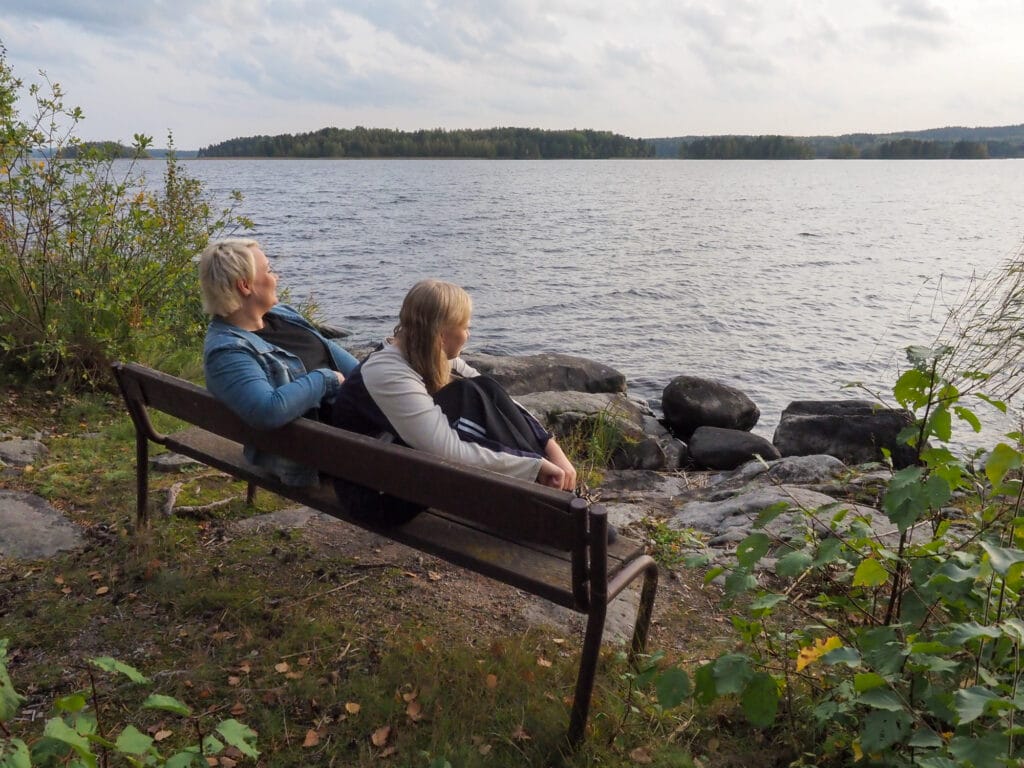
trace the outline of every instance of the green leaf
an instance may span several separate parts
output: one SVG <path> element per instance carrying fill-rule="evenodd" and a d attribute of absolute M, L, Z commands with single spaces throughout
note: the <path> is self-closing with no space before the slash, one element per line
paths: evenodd
<path fill-rule="evenodd" d="M 775 519 L 780 515 L 785 513 L 792 509 L 792 505 L 785 501 L 779 501 L 760 511 L 755 520 L 754 525 L 755 528 L 762 528 Z"/>
<path fill-rule="evenodd" d="M 244 724 L 234 719 L 227 719 L 217 725 L 216 729 L 229 745 L 233 746 L 248 757 L 257 758 L 260 753 L 254 746 L 257 738 L 256 732 Z"/>
<path fill-rule="evenodd" d="M 1017 618 L 1008 618 L 999 624 L 1007 636 L 1011 637 L 1016 643 L 1024 643 L 1024 620 Z"/>
<path fill-rule="evenodd" d="M 995 627 L 981 625 L 976 622 L 967 622 L 952 625 L 944 638 L 944 641 L 954 646 L 961 646 L 972 640 L 984 637 L 990 639 L 997 639 L 1001 636 L 1001 631 Z"/>
<path fill-rule="evenodd" d="M 779 558 L 776 564 L 776 573 L 780 576 L 786 578 L 792 578 L 800 575 L 809 568 L 812 562 L 812 558 L 810 554 L 804 550 L 789 553 Z"/>
<path fill-rule="evenodd" d="M 743 540 L 739 544 L 736 551 L 736 558 L 740 565 L 746 568 L 754 566 L 770 549 L 772 541 L 767 535 L 761 532 L 757 532 L 748 536 Z"/>
<path fill-rule="evenodd" d="M 957 735 L 951 740 L 947 747 L 950 753 L 959 761 L 959 765 L 969 764 L 979 768 L 999 765 L 999 758 L 1006 756 L 1007 739 L 1000 733 L 996 732 L 980 736 Z"/>
<path fill-rule="evenodd" d="M 828 538 L 821 542 L 812 562 L 812 567 L 818 567 L 835 562 L 841 559 L 843 546 L 842 541 L 836 538 Z"/>
<path fill-rule="evenodd" d="M 764 672 L 757 672 L 748 682 L 741 695 L 741 704 L 744 714 L 753 725 L 763 728 L 769 727 L 774 721 L 777 713 L 779 700 L 779 690 L 778 685 L 771 675 Z"/>
<path fill-rule="evenodd" d="M 0 641 L 0 722 L 12 720 L 17 714 L 20 708 L 20 703 L 25 699 L 17 693 L 9 676 L 6 663 L 8 639 L 3 637 Z"/>
<path fill-rule="evenodd" d="M 20 739 L 15 738 L 8 741 L 4 740 L 0 740 L 0 768 L 31 768 L 31 757 L 30 752 L 26 744 Z"/>
<path fill-rule="evenodd" d="M 720 657 L 713 663 L 714 675 L 717 693 L 723 695 L 740 693 L 753 675 L 753 671 L 750 666 L 750 660 L 748 656 L 741 654 L 727 654 Z"/>
<path fill-rule="evenodd" d="M 87 705 L 87 701 L 84 695 L 80 693 L 78 693 L 56 699 L 54 703 L 54 709 L 59 712 L 77 713 L 83 710 Z"/>
<path fill-rule="evenodd" d="M 828 652 L 821 657 L 822 662 L 829 665 L 844 665 L 848 667 L 855 668 L 860 666 L 862 662 L 862 658 L 860 652 L 854 648 L 845 646 Z"/>
<path fill-rule="evenodd" d="M 889 577 L 889 573 L 873 558 L 867 558 L 862 561 L 855 571 L 852 582 L 852 586 L 857 586 L 878 587 L 886 583 Z"/>
<path fill-rule="evenodd" d="M 79 756 L 88 768 L 96 768 L 97 758 L 92 753 L 88 740 L 83 736 L 71 728 L 60 718 L 55 717 L 48 720 L 44 729 L 44 736 L 67 745 Z"/>
<path fill-rule="evenodd" d="M 681 668 L 673 666 L 663 672 L 658 678 L 655 685 L 656 694 L 659 705 L 665 709 L 672 709 L 683 703 L 693 692 L 693 686 L 689 677 Z"/>
<path fill-rule="evenodd" d="M 88 660 L 91 664 L 104 671 L 122 674 L 129 678 L 132 682 L 139 683 L 148 683 L 150 681 L 133 667 L 110 657 L 99 657 Z"/>
<path fill-rule="evenodd" d="M 706 706 L 712 703 L 717 696 L 717 690 L 714 672 L 714 662 L 703 665 L 697 669 L 694 675 L 694 700 L 701 705 Z"/>
<path fill-rule="evenodd" d="M 975 396 L 997 409 L 1002 413 L 1007 413 L 1008 407 L 1004 401 L 998 400 L 981 393 L 975 393 Z"/>
<path fill-rule="evenodd" d="M 198 750 L 194 751 L 185 750 L 174 755 L 166 761 L 165 768 L 191 768 L 198 766 L 205 768 L 207 765 L 206 761 L 199 755 Z"/>
<path fill-rule="evenodd" d="M 962 725 L 974 721 L 984 713 L 987 706 L 1001 697 L 987 688 L 980 686 L 973 686 L 965 689 L 958 689 L 953 695 L 953 707 L 959 718 L 958 723 Z"/>
<path fill-rule="evenodd" d="M 174 697 L 157 694 L 150 694 L 142 704 L 143 708 L 162 710 L 167 711 L 184 716 L 189 716 L 192 712 L 187 706 Z"/>
<path fill-rule="evenodd" d="M 999 443 L 994 447 L 985 460 L 985 475 L 993 486 L 999 486 L 1009 470 L 1020 468 L 1021 464 L 1021 453 L 1004 443 Z"/>
<path fill-rule="evenodd" d="M 1017 563 L 1024 562 L 1024 551 L 1014 548 L 1005 548 L 998 546 L 986 541 L 982 541 L 981 545 L 989 557 L 989 561 L 994 571 L 1001 576 L 1006 576 L 1011 566 Z"/>
<path fill-rule="evenodd" d="M 925 405 L 928 400 L 928 394 L 932 385 L 932 376 L 917 368 L 913 368 L 904 372 L 898 379 L 893 388 L 894 397 L 901 405 L 911 410 L 915 410 Z"/>
<path fill-rule="evenodd" d="M 906 745 L 917 748 L 941 748 L 944 743 L 940 735 L 928 728 L 919 728 L 912 733 Z"/>
<path fill-rule="evenodd" d="M 890 711 L 895 712 L 904 710 L 905 708 L 903 703 L 895 692 L 888 688 L 883 688 L 879 687 L 866 690 L 857 697 L 858 702 L 875 709 Z"/>
<path fill-rule="evenodd" d="M 975 433 L 980 432 L 982 427 L 981 423 L 977 416 L 969 409 L 963 406 L 955 406 L 954 411 L 959 418 L 969 424 Z"/>
<path fill-rule="evenodd" d="M 927 427 L 927 431 L 939 440 L 943 442 L 948 442 L 952 436 L 952 417 L 950 412 L 947 408 L 939 406 L 933 413 L 929 419 Z"/>
<path fill-rule="evenodd" d="M 117 749 L 123 753 L 133 755 L 141 755 L 147 752 L 153 744 L 153 739 L 137 730 L 133 725 L 128 725 L 122 731 L 116 740 L 115 745 Z"/>
<path fill-rule="evenodd" d="M 874 710 L 866 715 L 863 720 L 863 729 L 860 736 L 860 744 L 865 753 L 881 752 L 908 736 L 911 720 L 907 713 L 900 711 Z"/>
<path fill-rule="evenodd" d="M 787 597 L 782 594 L 767 593 L 752 601 L 749 607 L 750 612 L 756 617 L 760 618 L 770 613 L 773 608 L 778 604 L 786 601 Z"/>
<path fill-rule="evenodd" d="M 721 566 L 716 566 L 716 567 L 709 569 L 703 578 L 703 582 L 705 585 L 710 583 L 725 571 L 725 568 Z"/>
<path fill-rule="evenodd" d="M 860 694 L 872 689 L 887 685 L 886 679 L 876 673 L 871 672 L 867 673 L 859 673 L 854 675 L 854 689 Z"/>
<path fill-rule="evenodd" d="M 724 587 L 725 594 L 730 597 L 735 597 L 744 593 L 756 587 L 757 582 L 754 576 L 744 569 L 740 568 L 732 572 L 726 577 Z"/>

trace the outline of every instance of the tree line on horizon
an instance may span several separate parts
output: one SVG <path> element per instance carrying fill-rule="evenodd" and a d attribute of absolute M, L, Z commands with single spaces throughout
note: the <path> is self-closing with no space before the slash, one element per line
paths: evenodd
<path fill-rule="evenodd" d="M 585 130 L 551 130 L 520 128 L 500 128 L 469 130 L 432 129 L 408 132 L 390 129 L 372 129 L 357 127 L 353 129 L 326 128 L 310 133 L 235 138 L 200 149 L 198 157 L 382 158 L 451 157 L 497 159 L 593 159 L 654 157 L 654 147 L 648 142 L 605 131 Z"/>

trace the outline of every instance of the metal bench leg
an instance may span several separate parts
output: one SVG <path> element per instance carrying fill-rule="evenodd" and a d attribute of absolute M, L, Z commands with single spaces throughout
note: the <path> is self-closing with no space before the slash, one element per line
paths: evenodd
<path fill-rule="evenodd" d="M 246 505 L 251 507 L 254 503 L 257 487 L 256 483 L 249 481 L 247 486 L 246 499 Z"/>
<path fill-rule="evenodd" d="M 589 614 L 572 708 L 568 738 L 570 744 L 574 749 L 582 741 L 587 720 L 596 676 L 596 671 L 606 617 L 606 604 L 602 602 L 593 606 L 592 612 Z"/>
<path fill-rule="evenodd" d="M 148 437 L 137 428 L 136 433 L 137 506 L 136 513 L 136 530 L 140 531 L 148 526 Z"/>
<path fill-rule="evenodd" d="M 653 612 L 653 606 L 658 580 L 658 565 L 652 561 L 646 568 L 644 572 L 644 578 L 629 656 L 630 663 L 635 667 L 638 655 L 643 653 L 646 647 L 647 636 Z"/>

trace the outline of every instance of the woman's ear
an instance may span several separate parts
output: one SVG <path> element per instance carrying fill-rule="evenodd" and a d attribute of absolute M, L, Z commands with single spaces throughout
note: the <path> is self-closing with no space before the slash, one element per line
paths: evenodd
<path fill-rule="evenodd" d="M 236 287 L 239 292 L 243 297 L 247 297 L 252 291 L 249 281 L 242 278 L 236 279 Z"/>

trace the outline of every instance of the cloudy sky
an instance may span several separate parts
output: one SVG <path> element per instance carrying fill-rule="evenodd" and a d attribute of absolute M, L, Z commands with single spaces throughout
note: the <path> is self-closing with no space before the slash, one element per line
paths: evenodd
<path fill-rule="evenodd" d="M 950 125 L 1007 125 L 1024 121 L 1024 0 L 558 0 L 54 0 L 0 0 L 0 36 L 9 64 L 25 83 L 38 81 L 39 69 L 64 88 L 67 102 L 84 110 L 81 138 L 129 140 L 136 131 L 153 136 L 162 147 L 170 130 L 179 149 L 194 149 L 238 136 L 304 132 L 326 127 L 449 128 L 508 126 L 603 129 L 638 137 L 733 133 L 806 135 L 911 130 Z"/>

